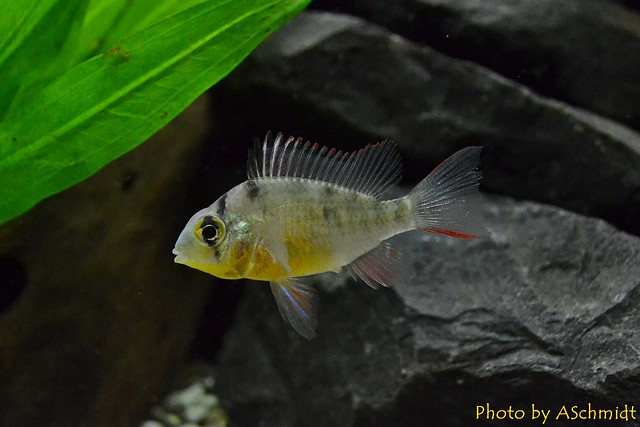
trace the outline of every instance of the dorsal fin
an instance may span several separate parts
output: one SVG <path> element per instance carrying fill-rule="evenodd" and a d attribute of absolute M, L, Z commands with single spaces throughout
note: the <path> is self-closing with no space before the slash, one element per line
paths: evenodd
<path fill-rule="evenodd" d="M 364 148 L 353 152 L 344 152 L 308 142 L 303 142 L 302 138 L 289 137 L 285 142 L 282 133 L 278 133 L 273 142 L 269 131 L 262 144 L 256 143 L 254 150 L 249 152 L 248 167 L 248 179 L 288 178 L 316 180 L 326 182 L 378 198 L 389 187 L 400 180 L 401 162 L 394 142 L 386 140 L 382 142 L 368 145 Z"/>

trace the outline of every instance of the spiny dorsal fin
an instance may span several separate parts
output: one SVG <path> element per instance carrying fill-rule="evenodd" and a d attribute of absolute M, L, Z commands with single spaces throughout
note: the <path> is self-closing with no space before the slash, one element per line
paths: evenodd
<path fill-rule="evenodd" d="M 248 170 L 248 179 L 288 178 L 316 180 L 326 182 L 378 198 L 389 187 L 400 180 L 401 162 L 394 142 L 386 140 L 382 142 L 368 145 L 364 148 L 353 152 L 345 152 L 311 143 L 300 138 L 289 137 L 285 142 L 282 133 L 278 133 L 273 142 L 269 131 L 261 145 L 257 142 L 253 151 L 249 151 Z"/>

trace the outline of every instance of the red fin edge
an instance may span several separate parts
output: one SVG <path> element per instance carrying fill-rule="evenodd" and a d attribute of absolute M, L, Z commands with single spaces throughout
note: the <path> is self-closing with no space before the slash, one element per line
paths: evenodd
<path fill-rule="evenodd" d="M 468 234 L 463 233 L 450 230 L 433 228 L 427 227 L 423 227 L 425 228 L 420 228 L 421 230 L 432 233 L 445 235 L 457 238 L 466 238 L 464 239 L 473 238 L 478 238 L 479 236 Z"/>

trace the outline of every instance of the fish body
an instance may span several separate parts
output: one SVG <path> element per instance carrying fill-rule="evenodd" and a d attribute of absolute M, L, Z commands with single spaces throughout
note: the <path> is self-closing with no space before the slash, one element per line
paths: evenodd
<path fill-rule="evenodd" d="M 388 286 L 406 277 L 399 258 L 399 252 L 385 241 L 392 236 L 415 229 L 461 237 L 474 237 L 483 231 L 474 214 L 480 176 L 478 169 L 480 147 L 470 147 L 456 153 L 439 166 L 407 195 L 393 200 L 382 200 L 382 193 L 400 179 L 400 160 L 394 143 L 388 141 L 371 145 L 352 153 L 345 153 L 290 138 L 286 140 L 279 133 L 273 142 L 267 135 L 262 146 L 258 146 L 249 157 L 247 181 L 233 188 L 210 206 L 196 213 L 189 221 L 178 238 L 174 251 L 175 261 L 226 279 L 245 278 L 270 282 L 281 314 L 305 338 L 314 337 L 317 320 L 313 287 L 305 281 L 305 277 L 346 267 L 371 287 Z"/>

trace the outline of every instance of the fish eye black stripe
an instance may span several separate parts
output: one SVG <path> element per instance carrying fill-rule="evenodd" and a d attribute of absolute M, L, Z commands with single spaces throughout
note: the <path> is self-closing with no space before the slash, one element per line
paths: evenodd
<path fill-rule="evenodd" d="M 218 203 L 218 207 L 217 212 L 218 216 L 219 216 L 223 217 L 226 209 L 226 201 L 227 195 L 226 193 L 219 199 Z"/>
<path fill-rule="evenodd" d="M 324 192 L 326 196 L 333 196 L 336 194 L 336 190 L 330 185 L 326 185 L 324 189 Z"/>
<path fill-rule="evenodd" d="M 218 223 L 214 220 L 212 216 L 206 216 L 202 218 L 201 227 L 202 228 L 203 228 L 208 225 L 211 225 L 217 228 L 218 228 Z"/>

